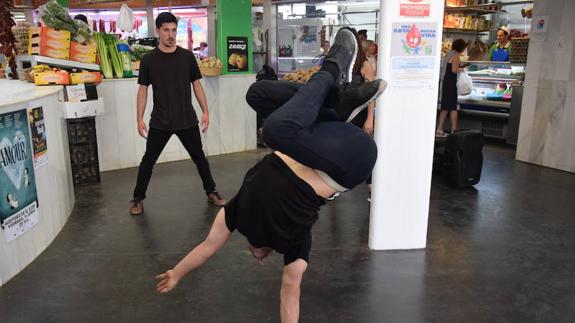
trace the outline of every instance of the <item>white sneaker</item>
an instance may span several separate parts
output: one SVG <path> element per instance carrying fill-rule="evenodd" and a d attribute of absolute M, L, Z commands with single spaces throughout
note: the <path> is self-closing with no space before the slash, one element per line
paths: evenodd
<path fill-rule="evenodd" d="M 367 198 L 367 200 L 370 204 L 371 202 L 371 196 L 370 194 Z"/>
<path fill-rule="evenodd" d="M 325 200 L 332 201 L 337 197 L 340 196 L 340 192 L 337 192 L 335 193 L 330 197 Z"/>

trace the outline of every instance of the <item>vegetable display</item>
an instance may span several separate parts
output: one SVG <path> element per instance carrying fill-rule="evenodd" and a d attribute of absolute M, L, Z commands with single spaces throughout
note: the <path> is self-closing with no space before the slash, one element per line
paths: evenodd
<path fill-rule="evenodd" d="M 79 43 L 86 44 L 92 37 L 92 33 L 90 27 L 82 21 L 78 20 L 73 20 L 69 15 L 66 9 L 64 8 L 54 0 L 49 0 L 42 8 L 41 19 L 48 27 L 59 30 L 65 30 L 70 31 L 73 40 Z"/>
<path fill-rule="evenodd" d="M 124 78 L 124 72 L 123 61 L 118 51 L 117 46 L 119 42 L 114 35 L 100 32 L 94 33 L 97 44 L 98 58 L 99 56 L 101 70 L 105 78 L 114 78 L 114 74 L 118 78 Z"/>

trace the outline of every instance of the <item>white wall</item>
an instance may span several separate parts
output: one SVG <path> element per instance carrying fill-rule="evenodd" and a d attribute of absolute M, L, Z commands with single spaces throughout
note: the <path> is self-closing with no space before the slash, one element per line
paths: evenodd
<path fill-rule="evenodd" d="M 546 16 L 547 31 L 543 39 L 538 40 L 533 29 L 538 20 L 534 15 L 533 19 L 527 64 L 527 70 L 516 157 L 518 160 L 571 172 L 575 172 L 575 33 L 573 33 L 573 18 L 575 14 L 575 1 L 569 0 L 536 0 L 534 10 L 537 16 Z"/>

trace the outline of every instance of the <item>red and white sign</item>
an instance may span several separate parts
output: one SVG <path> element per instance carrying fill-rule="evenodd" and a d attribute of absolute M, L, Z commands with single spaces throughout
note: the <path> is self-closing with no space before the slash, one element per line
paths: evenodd
<path fill-rule="evenodd" d="M 400 0 L 400 16 L 407 17 L 428 17 L 430 14 L 430 0 Z"/>

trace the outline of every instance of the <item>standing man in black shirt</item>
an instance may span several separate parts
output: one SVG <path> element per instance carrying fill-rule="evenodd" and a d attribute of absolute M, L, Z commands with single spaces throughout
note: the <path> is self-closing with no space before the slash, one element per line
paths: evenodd
<path fill-rule="evenodd" d="M 201 76 L 195 57 L 191 52 L 176 45 L 177 19 L 172 13 L 164 12 L 157 16 L 155 23 L 159 41 L 158 47 L 141 59 L 138 82 L 140 84 L 137 96 L 137 119 L 139 135 L 146 139 L 146 150 L 139 167 L 137 181 L 129 211 L 133 215 L 140 215 L 143 211 L 143 202 L 152 173 L 153 167 L 172 134 L 176 134 L 195 163 L 203 183 L 203 187 L 206 193 L 208 202 L 218 206 L 223 206 L 225 202 L 215 189 L 215 183 L 211 174 L 209 164 L 203 152 L 197 117 L 192 105 L 190 82 L 203 113 L 201 119 L 202 133 L 207 130 L 209 123 L 209 117 L 207 103 L 204 91 L 200 82 Z M 149 84 L 153 89 L 153 107 L 149 130 L 143 118 L 146 106 Z"/>

